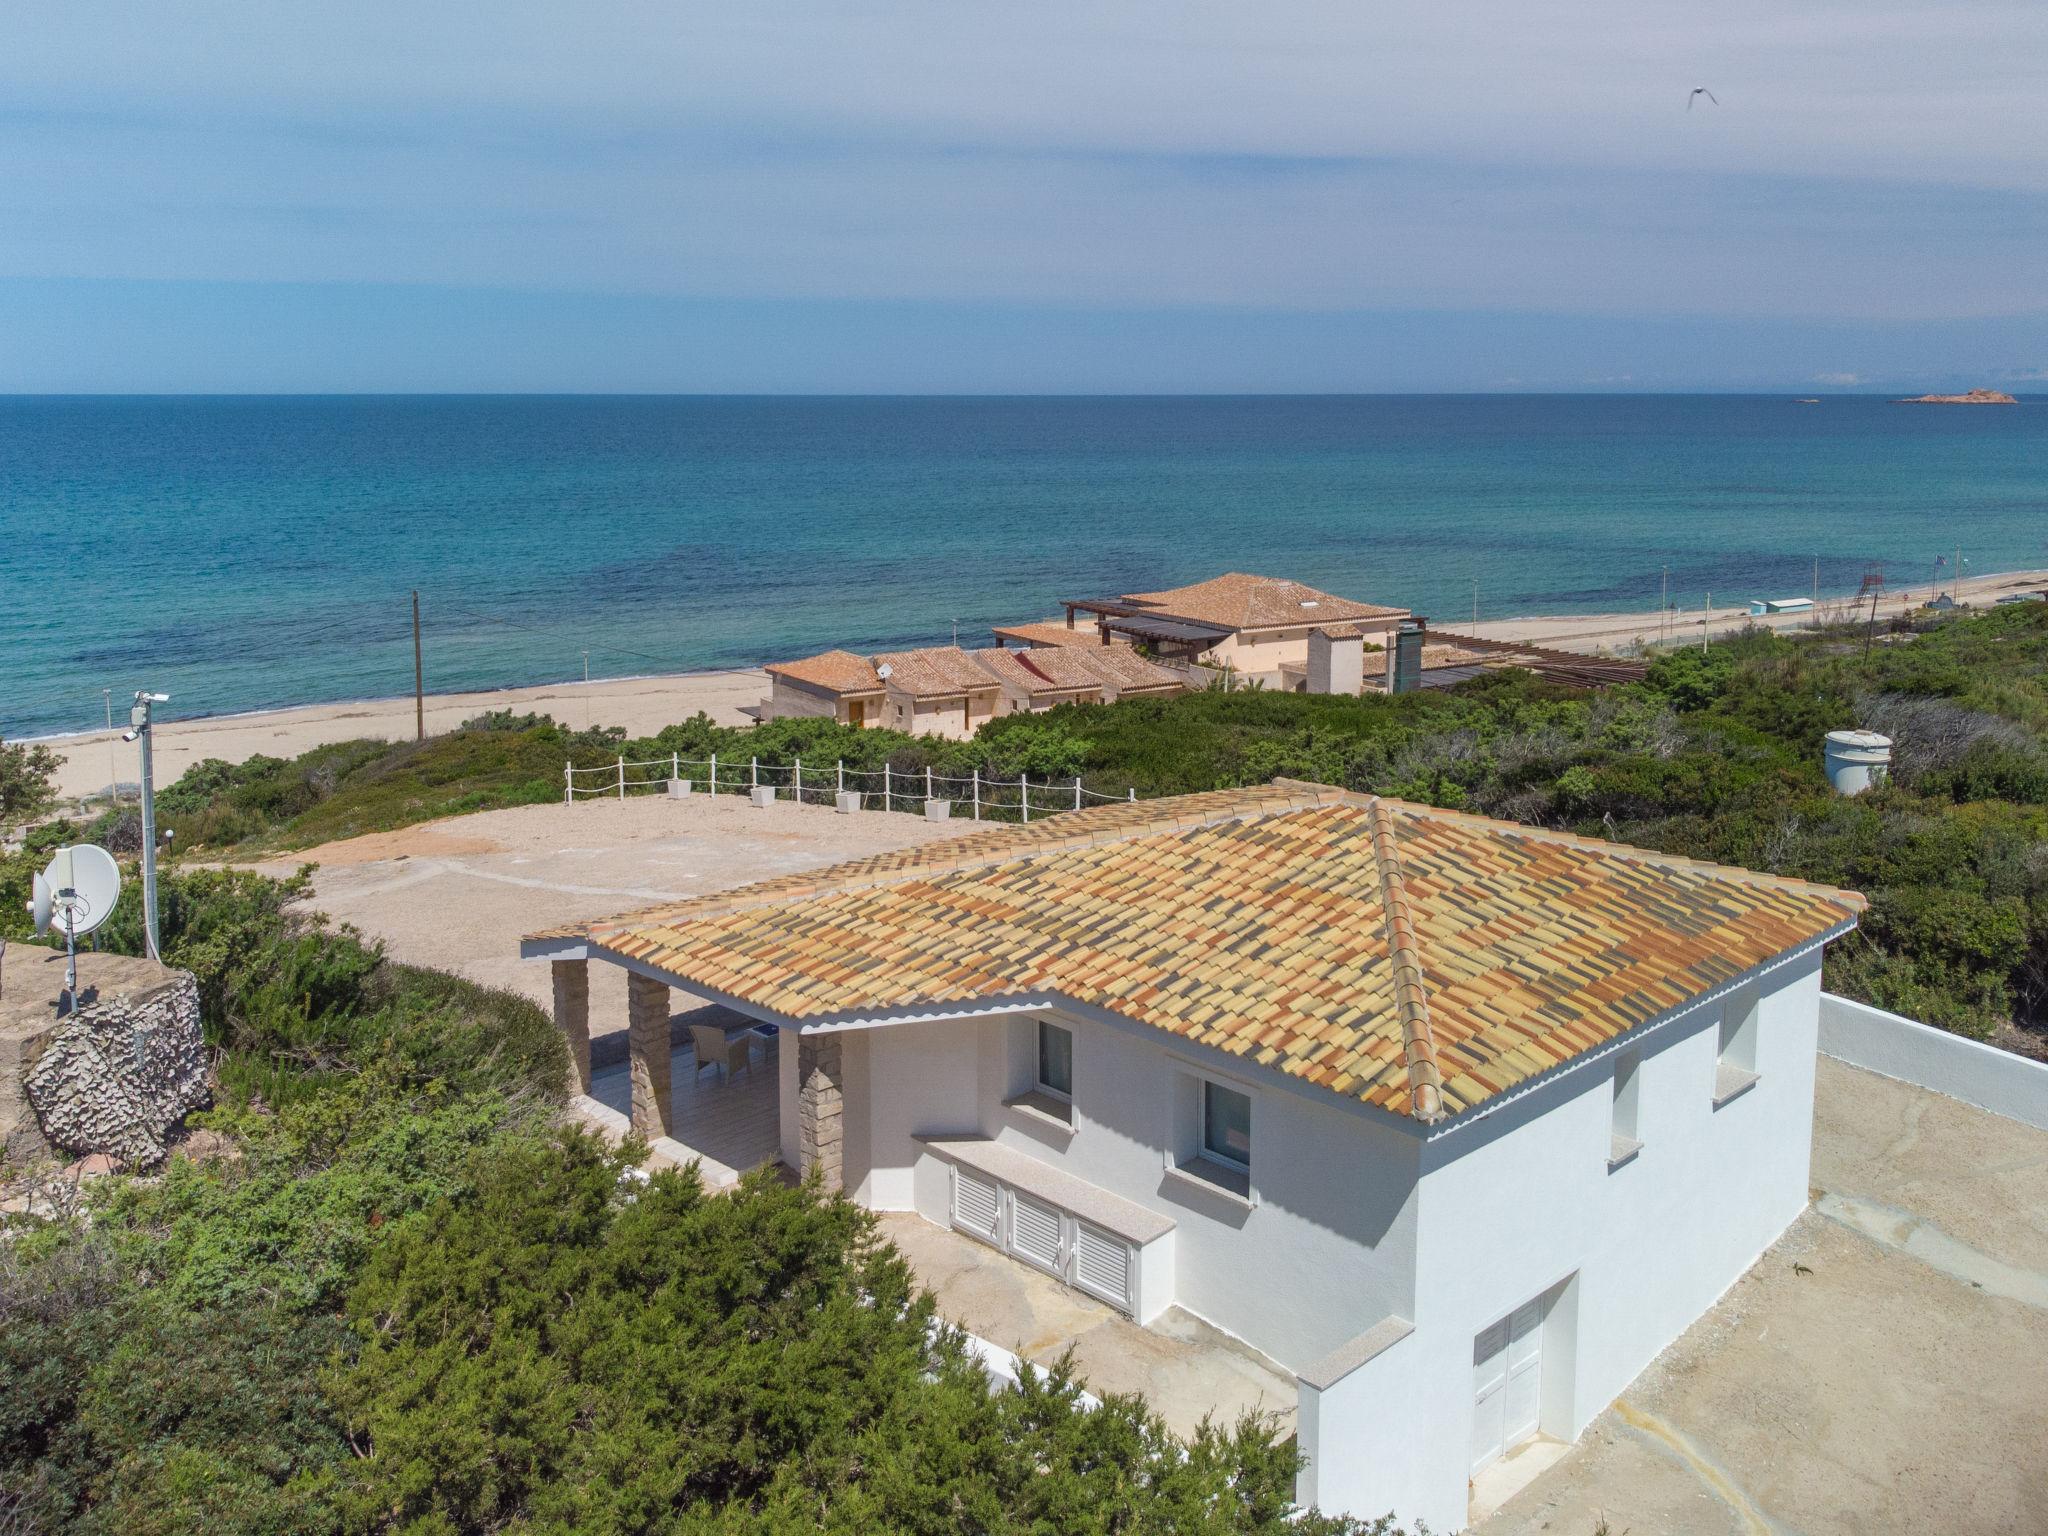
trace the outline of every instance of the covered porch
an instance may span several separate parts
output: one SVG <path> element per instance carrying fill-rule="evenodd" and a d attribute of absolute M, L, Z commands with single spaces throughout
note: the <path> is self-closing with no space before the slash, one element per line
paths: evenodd
<path fill-rule="evenodd" d="M 551 959 L 555 1021 L 568 1046 L 574 1078 L 574 1107 L 583 1118 L 611 1135 L 640 1135 L 655 1156 L 678 1166 L 696 1161 L 708 1186 L 728 1187 L 746 1172 L 783 1160 L 782 1109 L 784 1035 L 777 1027 L 719 1004 L 708 1003 L 639 972 L 629 974 L 627 1028 L 592 1035 L 589 1014 L 588 959 L 580 956 Z"/>

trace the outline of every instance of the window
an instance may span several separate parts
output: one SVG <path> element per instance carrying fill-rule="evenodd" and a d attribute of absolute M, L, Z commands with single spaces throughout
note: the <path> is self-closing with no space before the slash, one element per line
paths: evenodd
<path fill-rule="evenodd" d="M 1612 1089 L 1609 1171 L 1613 1171 L 1632 1159 L 1642 1146 L 1638 1131 L 1638 1086 L 1640 1059 L 1636 1052 L 1628 1051 L 1616 1056 Z"/>
<path fill-rule="evenodd" d="M 1249 1171 L 1251 1164 L 1251 1103 L 1248 1095 L 1211 1080 L 1204 1080 L 1202 1087 L 1201 1155 L 1231 1167 Z"/>
<path fill-rule="evenodd" d="M 1756 1065 L 1757 1018 L 1759 1007 L 1758 994 L 1753 988 L 1730 995 L 1724 1000 L 1719 1030 L 1713 1100 L 1714 1107 L 1718 1108 L 1741 1094 L 1759 1080 Z"/>
<path fill-rule="evenodd" d="M 1072 1033 L 1067 1029 L 1040 1019 L 1037 1028 L 1037 1088 L 1065 1100 L 1072 1100 Z"/>

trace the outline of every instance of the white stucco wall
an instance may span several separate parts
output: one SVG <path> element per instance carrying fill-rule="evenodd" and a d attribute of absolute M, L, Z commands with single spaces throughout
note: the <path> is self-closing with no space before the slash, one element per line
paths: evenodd
<path fill-rule="evenodd" d="M 1486 1116 L 1432 1136 L 1422 1153 L 1414 1332 L 1347 1381 L 1318 1395 L 1314 1444 L 1302 1443 L 1316 1464 L 1302 1486 L 1325 1508 L 1370 1517 L 1389 1511 L 1449 1531 L 1464 1525 L 1473 1417 L 1473 1344 L 1479 1332 L 1539 1295 L 1553 1294 L 1543 1328 L 1542 1430 L 1569 1441 L 1724 1292 L 1802 1211 L 1807 1199 L 1820 964 L 1817 951 L 1767 975 L 1756 987 L 1756 1084 L 1717 1108 L 1713 1104 L 1722 1002 L 1710 1003 L 1656 1028 L 1640 1041 L 1637 1129 L 1641 1152 L 1610 1172 L 1612 1081 L 1618 1053 L 1598 1054 Z M 1385 1417 L 1388 1401 L 1399 1400 L 1407 1429 L 1390 1438 Z"/>
<path fill-rule="evenodd" d="M 1820 1049 L 1824 1054 L 1888 1077 L 1915 1084 L 2033 1126 L 2048 1130 L 2048 1066 L 1844 997 L 1823 993 L 1820 1005 Z"/>
<path fill-rule="evenodd" d="M 857 1199 L 877 1209 L 915 1209 L 942 1225 L 947 1219 L 943 1178 L 915 1179 L 918 1134 L 979 1133 L 1175 1221 L 1174 1301 L 1295 1370 L 1321 1357 L 1383 1315 L 1407 1308 L 1413 1267 L 1416 1137 L 1347 1108 L 1324 1090 L 1278 1086 L 1219 1053 L 1187 1047 L 1145 1028 L 1059 1014 L 1074 1036 L 1074 1118 L 1071 1133 L 1003 1102 L 1030 1086 L 1036 1015 L 890 1026 L 864 1032 L 848 1059 L 848 1184 Z M 1254 1206 L 1247 1205 L 1167 1171 L 1181 1074 L 1202 1071 L 1230 1080 L 1253 1097 Z"/>

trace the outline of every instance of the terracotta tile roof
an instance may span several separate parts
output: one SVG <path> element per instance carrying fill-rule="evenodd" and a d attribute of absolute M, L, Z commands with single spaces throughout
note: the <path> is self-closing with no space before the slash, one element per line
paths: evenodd
<path fill-rule="evenodd" d="M 1318 625 L 1319 632 L 1327 638 L 1334 640 L 1361 638 L 1364 632 L 1358 624 L 1348 622 Z"/>
<path fill-rule="evenodd" d="M 1321 625 L 1331 621 L 1405 616 L 1409 610 L 1347 600 L 1291 580 L 1238 573 L 1229 573 L 1204 582 L 1165 591 L 1127 594 L 1125 601 L 1166 616 L 1236 630 L 1296 625 Z"/>
<path fill-rule="evenodd" d="M 1053 993 L 1196 1041 L 1396 1113 L 1427 1120 L 1461 1112 L 1789 951 L 1845 929 L 1864 903 L 1855 893 L 1284 780 L 1264 788 L 1111 805 L 893 853 L 590 925 L 592 953 L 644 962 L 691 984 L 800 1021 Z"/>
<path fill-rule="evenodd" d="M 995 690 L 996 681 L 964 651 L 954 645 L 876 655 L 872 660 L 877 673 L 885 666 L 890 669 L 884 685 L 916 697 L 939 697 Z"/>
<path fill-rule="evenodd" d="M 1033 696 L 1076 694 L 1100 698 L 1109 684 L 1121 691 L 1180 688 L 1182 684 L 1176 675 L 1145 660 L 1129 645 L 1098 646 L 1046 648 L 1025 652 L 990 649 L 969 653 L 996 678 Z"/>
<path fill-rule="evenodd" d="M 1092 620 L 1071 628 L 1057 620 L 994 627 L 993 632 L 999 640 L 1012 640 L 1035 648 L 1081 646 L 1101 647 L 1101 639 L 1097 626 Z"/>
<path fill-rule="evenodd" d="M 1087 666 L 1095 670 L 1121 693 L 1152 690 L 1177 691 L 1187 687 L 1180 675 L 1148 660 L 1129 645 L 1122 643 L 1088 649 L 1077 652 Z"/>
<path fill-rule="evenodd" d="M 882 687 L 874 666 L 867 658 L 842 650 L 832 650 L 795 661 L 771 664 L 764 668 L 767 672 L 840 694 L 879 693 Z"/>

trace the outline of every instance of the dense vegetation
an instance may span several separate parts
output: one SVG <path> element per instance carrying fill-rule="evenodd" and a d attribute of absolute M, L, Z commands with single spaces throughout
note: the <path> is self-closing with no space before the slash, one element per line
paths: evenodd
<path fill-rule="evenodd" d="M 1659 657 L 1645 684 L 1580 695 L 1505 672 L 1445 692 L 1351 699 L 1244 690 L 1000 718 L 965 743 L 797 719 L 732 730 L 699 717 L 633 742 L 614 729 L 571 733 L 540 717 L 486 716 L 456 734 L 412 746 L 360 743 L 321 749 L 298 760 L 201 765 L 159 799 L 182 847 L 299 846 L 461 810 L 559 798 L 562 766 L 663 756 L 877 769 L 885 762 L 912 784 L 923 771 L 1037 781 L 1078 775 L 1098 794 L 1154 796 L 1296 775 L 1858 888 L 1873 898 L 1862 932 L 1830 952 L 1829 984 L 1841 992 L 1982 1038 L 2011 1018 L 2038 1032 L 2048 1010 L 2048 609 L 2030 604 L 1893 631 L 1871 646 L 1859 630 L 1800 637 L 1753 632 L 1719 645 Z M 1892 786 L 1851 801 L 1829 794 L 1820 768 L 1823 733 L 1857 723 L 1883 730 L 1899 741 Z"/>
<path fill-rule="evenodd" d="M 551 1021 L 524 1000 L 390 962 L 346 931 L 331 932 L 289 910 L 300 884 L 196 869 L 163 880 L 165 956 L 199 976 L 221 1099 L 160 1176 L 96 1181 L 86 1207 L 0 1230 L 0 1531 L 108 1533 L 780 1532 L 1343 1532 L 1356 1524 L 1290 1516 L 1295 1447 L 1253 1419 L 1179 1446 L 1136 1398 L 1085 1411 L 1064 1371 L 995 1397 L 859 1207 L 762 1174 L 731 1196 L 709 1196 L 690 1171 L 640 1178 L 623 1152 L 555 1124 L 567 1063 Z M 0 865 L 0 934 L 24 935 L 15 896 L 65 826 L 50 826 Z M 131 951 L 139 937 L 127 900 L 103 938 Z"/>

